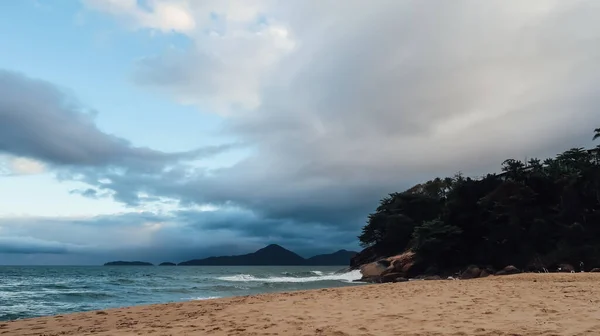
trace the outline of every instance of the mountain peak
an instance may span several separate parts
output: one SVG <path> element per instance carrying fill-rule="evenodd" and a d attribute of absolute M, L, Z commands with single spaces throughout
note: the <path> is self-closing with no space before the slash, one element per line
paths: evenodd
<path fill-rule="evenodd" d="M 270 244 L 260 249 L 253 253 L 264 254 L 282 254 L 280 253 L 287 254 L 295 254 L 295 253 L 277 244 Z"/>
<path fill-rule="evenodd" d="M 261 249 L 259 250 L 284 250 L 286 249 L 277 244 L 270 244 Z"/>

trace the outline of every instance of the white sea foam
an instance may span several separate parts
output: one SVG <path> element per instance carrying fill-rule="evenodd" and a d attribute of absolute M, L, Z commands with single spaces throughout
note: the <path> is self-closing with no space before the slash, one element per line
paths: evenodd
<path fill-rule="evenodd" d="M 311 271 L 316 276 L 300 277 L 291 277 L 287 276 L 279 277 L 257 277 L 247 274 L 241 274 L 230 276 L 217 277 L 220 280 L 234 282 L 252 282 L 275 283 L 295 283 L 306 282 L 329 281 L 351 282 L 361 278 L 361 274 L 359 270 L 349 272 L 336 274 L 337 273 L 329 273 L 325 274 L 319 271 Z"/>
<path fill-rule="evenodd" d="M 209 300 L 222 298 L 218 296 L 208 296 L 206 297 L 197 297 L 187 298 L 184 300 Z"/>

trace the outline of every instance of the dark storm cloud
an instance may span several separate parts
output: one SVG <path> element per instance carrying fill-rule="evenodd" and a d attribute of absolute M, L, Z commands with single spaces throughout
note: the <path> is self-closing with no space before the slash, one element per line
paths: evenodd
<path fill-rule="evenodd" d="M 29 237 L 12 237 L 0 237 L 0 254 L 65 254 L 75 252 L 77 251 L 78 247 L 67 243 L 62 243 Z"/>
<path fill-rule="evenodd" d="M 53 84 L 40 80 L 27 77 L 18 73 L 0 70 L 0 152 L 32 158 L 56 165 L 104 167 L 111 166 L 132 168 L 142 170 L 161 168 L 167 163 L 205 157 L 227 150 L 230 145 L 208 147 L 180 153 L 165 153 L 148 148 L 132 146 L 127 140 L 104 132 L 97 128 L 94 122 L 95 111 L 86 109 L 82 105 Z"/>

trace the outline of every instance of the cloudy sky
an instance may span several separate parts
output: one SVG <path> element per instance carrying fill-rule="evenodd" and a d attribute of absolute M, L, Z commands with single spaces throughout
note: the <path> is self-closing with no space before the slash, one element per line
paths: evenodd
<path fill-rule="evenodd" d="M 504 158 L 546 157 L 571 147 L 591 145 L 592 130 L 600 125 L 600 5 L 599 1 L 527 0 L 413 0 L 343 1 L 259 0 L 103 0 L 61 1 L 0 1 L 0 264 L 94 264 L 114 259 L 141 259 L 155 262 L 251 251 L 269 243 L 279 243 L 304 255 L 358 247 L 356 236 L 381 197 L 436 176 L 449 176 L 459 171 L 471 176 L 497 170 Z"/>

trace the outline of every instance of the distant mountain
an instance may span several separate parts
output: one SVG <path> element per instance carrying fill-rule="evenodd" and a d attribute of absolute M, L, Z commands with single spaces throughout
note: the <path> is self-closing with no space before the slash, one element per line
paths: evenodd
<path fill-rule="evenodd" d="M 295 253 L 275 244 L 271 244 L 253 253 L 235 256 L 227 256 L 211 257 L 203 259 L 197 259 L 183 262 L 178 265 L 182 266 L 205 265 L 232 266 L 236 265 L 253 266 L 283 266 L 306 265 L 306 260 Z"/>
<path fill-rule="evenodd" d="M 171 262 L 163 262 L 158 265 L 160 266 L 176 266 L 176 264 Z"/>
<path fill-rule="evenodd" d="M 345 266 L 350 264 L 350 260 L 358 253 L 353 251 L 341 250 L 330 254 L 317 255 L 310 258 L 306 259 L 306 264 L 316 266 L 339 266 L 343 265 Z"/>
<path fill-rule="evenodd" d="M 153 266 L 153 264 L 151 263 L 139 261 L 111 261 L 113 262 L 108 262 L 103 265 L 105 266 Z"/>

